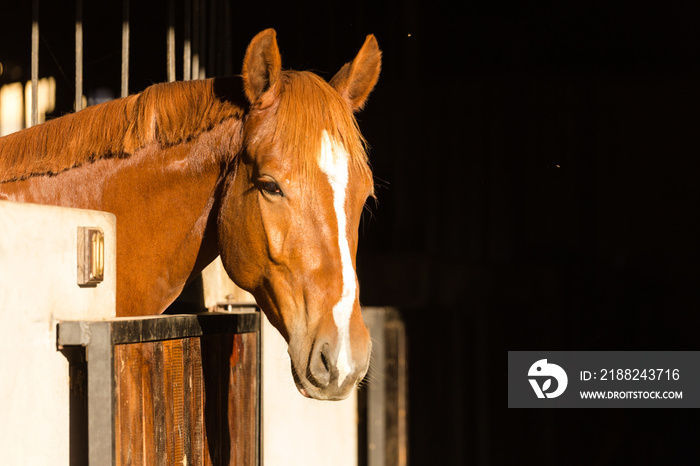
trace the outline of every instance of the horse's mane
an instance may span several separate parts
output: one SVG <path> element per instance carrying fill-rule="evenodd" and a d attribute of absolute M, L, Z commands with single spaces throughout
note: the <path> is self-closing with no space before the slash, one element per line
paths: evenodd
<path fill-rule="evenodd" d="M 139 149 L 155 141 L 165 148 L 193 138 L 230 118 L 242 118 L 243 106 L 222 96 L 222 91 L 230 96 L 230 88 L 233 83 L 218 78 L 209 80 L 180 82 L 153 85 L 139 94 L 97 105 L 0 138 L 0 182 L 14 181 L 40 175 L 54 175 L 74 167 L 100 159 L 114 157 L 127 157 Z"/>
<path fill-rule="evenodd" d="M 42 175 L 55 175 L 69 169 L 101 159 L 127 156 L 155 141 L 162 147 L 169 147 L 194 138 L 230 118 L 242 118 L 246 105 L 241 93 L 242 85 L 238 78 L 217 78 L 208 80 L 179 82 L 152 85 L 141 93 L 94 106 L 0 138 L 0 183 L 19 180 Z M 371 178 L 364 141 L 349 105 L 321 78 L 311 72 L 283 71 L 279 105 L 274 117 L 274 139 L 280 143 L 280 152 L 291 157 L 308 181 L 313 178 L 321 143 L 321 135 L 324 130 L 348 151 L 351 163 L 365 176 Z"/>

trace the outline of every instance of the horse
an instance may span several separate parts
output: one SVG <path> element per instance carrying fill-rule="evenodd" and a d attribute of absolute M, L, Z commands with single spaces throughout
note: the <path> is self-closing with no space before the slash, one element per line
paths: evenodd
<path fill-rule="evenodd" d="M 372 344 L 360 312 L 358 283 L 355 267 L 360 217 L 366 200 L 373 195 L 373 178 L 363 137 L 353 114 L 362 109 L 380 74 L 381 54 L 376 38 L 369 34 L 354 60 L 345 64 L 329 82 L 309 71 L 283 70 L 275 29 L 267 29 L 254 36 L 245 51 L 241 76 L 156 84 L 137 94 L 90 107 L 0 138 L 0 199 L 112 212 L 117 217 L 117 316 L 161 314 L 200 271 L 220 254 L 226 272 L 236 284 L 253 295 L 263 312 L 288 343 L 292 374 L 299 392 L 310 399 L 333 400 L 346 398 L 367 372 Z"/>

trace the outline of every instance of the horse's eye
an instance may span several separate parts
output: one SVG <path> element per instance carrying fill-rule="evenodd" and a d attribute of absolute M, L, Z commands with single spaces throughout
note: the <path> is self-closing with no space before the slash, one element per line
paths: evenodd
<path fill-rule="evenodd" d="M 269 194 L 274 195 L 282 195 L 282 193 L 277 183 L 272 181 L 263 181 L 262 184 L 262 189 Z"/>

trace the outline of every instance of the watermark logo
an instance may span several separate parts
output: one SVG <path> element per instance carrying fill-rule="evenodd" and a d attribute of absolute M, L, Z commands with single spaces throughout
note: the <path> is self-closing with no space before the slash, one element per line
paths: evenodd
<path fill-rule="evenodd" d="M 542 359 L 535 362 L 530 368 L 528 372 L 529 381 L 538 398 L 555 398 L 561 395 L 566 389 L 568 382 L 568 378 L 566 372 L 560 366 L 547 362 L 547 359 Z M 552 380 L 556 381 L 556 385 L 552 388 Z"/>

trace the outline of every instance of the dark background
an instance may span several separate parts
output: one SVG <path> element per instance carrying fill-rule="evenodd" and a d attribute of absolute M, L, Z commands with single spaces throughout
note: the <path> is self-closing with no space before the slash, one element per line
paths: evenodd
<path fill-rule="evenodd" d="M 285 68 L 312 69 L 328 79 L 358 51 L 367 33 L 375 33 L 384 52 L 384 65 L 379 84 L 358 119 L 371 148 L 370 155 L 378 186 L 378 202 L 363 219 L 358 266 L 363 304 L 398 306 L 405 320 L 409 339 L 410 459 L 412 465 L 515 464 L 693 464 L 700 460 L 699 425 L 695 410 L 507 410 L 507 350 L 699 350 L 700 221 L 697 161 L 700 99 L 700 3 L 691 0 L 658 2 L 558 1 L 515 2 L 361 1 L 353 2 L 231 2 L 232 31 L 218 50 L 230 53 L 230 60 L 219 61 L 210 74 L 238 73 L 246 45 L 257 31 L 276 27 Z M 85 94 L 104 88 L 119 92 L 121 2 L 85 2 Z M 166 79 L 165 48 L 166 2 L 131 2 L 131 93 Z M 42 0 L 41 75 L 56 75 L 60 104 L 53 117 L 71 110 L 73 94 L 73 11 Z M 21 79 L 29 78 L 30 1 L 0 14 L 0 62 L 20 64 Z"/>

